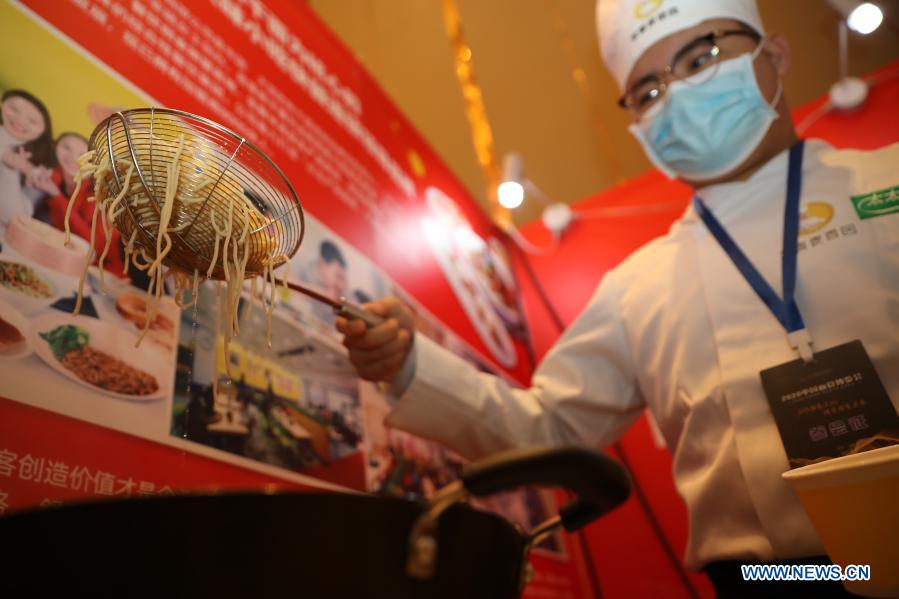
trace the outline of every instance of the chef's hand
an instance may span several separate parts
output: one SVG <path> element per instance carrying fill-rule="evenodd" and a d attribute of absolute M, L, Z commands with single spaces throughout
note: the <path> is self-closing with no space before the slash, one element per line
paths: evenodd
<path fill-rule="evenodd" d="M 361 307 L 385 318 L 383 322 L 373 327 L 368 327 L 363 321 L 337 316 L 336 329 L 344 335 L 343 344 L 349 351 L 349 358 L 362 379 L 377 382 L 390 382 L 401 368 L 412 347 L 414 324 L 411 310 L 397 297 L 387 297 L 364 305 Z"/>

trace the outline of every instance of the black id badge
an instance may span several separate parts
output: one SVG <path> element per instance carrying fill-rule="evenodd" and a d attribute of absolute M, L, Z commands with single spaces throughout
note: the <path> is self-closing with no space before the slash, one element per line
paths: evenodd
<path fill-rule="evenodd" d="M 799 359 L 764 370 L 759 374 L 792 469 L 826 459 L 899 443 L 899 417 L 861 341 L 856 340 L 814 354 L 814 361 L 809 363 Z"/>

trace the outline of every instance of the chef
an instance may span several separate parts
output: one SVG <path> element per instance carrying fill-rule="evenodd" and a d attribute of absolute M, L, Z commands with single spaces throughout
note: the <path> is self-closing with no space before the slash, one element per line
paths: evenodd
<path fill-rule="evenodd" d="M 389 383 L 395 402 L 385 424 L 439 441 L 471 459 L 516 446 L 571 443 L 600 448 L 616 440 L 647 407 L 653 414 L 672 453 L 674 481 L 690 513 L 685 565 L 707 573 L 721 596 L 739 594 L 742 586 L 762 591 L 762 583 L 742 581 L 739 563 L 827 563 L 821 542 L 796 496 L 780 475 L 792 466 L 772 409 L 771 396 L 791 398 L 801 393 L 791 372 L 810 364 L 854 360 L 872 366 L 886 409 L 894 414 L 899 396 L 899 144 L 874 151 L 837 150 L 823 141 L 798 139 L 781 82 L 791 66 L 788 43 L 780 34 L 766 34 L 754 0 L 599 0 L 597 17 L 602 58 L 621 89 L 620 105 L 632 118 L 631 130 L 655 166 L 694 188 L 695 198 L 668 234 L 645 245 L 603 278 L 591 300 L 537 367 L 530 388 L 520 389 L 482 372 L 413 331 L 411 314 L 396 298 L 385 298 L 366 306 L 389 319 L 369 330 L 360 321 L 337 321 L 351 358 L 362 378 Z M 844 593 L 839 583 L 797 583 L 816 593 Z"/>

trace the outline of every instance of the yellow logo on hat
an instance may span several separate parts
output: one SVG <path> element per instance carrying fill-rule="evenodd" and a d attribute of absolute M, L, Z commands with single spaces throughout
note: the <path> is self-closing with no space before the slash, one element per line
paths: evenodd
<path fill-rule="evenodd" d="M 649 17 L 659 10 L 665 0 L 641 0 L 636 3 L 634 13 L 638 19 L 644 19 Z"/>
<path fill-rule="evenodd" d="M 803 208 L 800 214 L 800 236 L 808 235 L 819 231 L 828 225 L 832 219 L 834 214 L 834 208 L 829 204 L 821 202 L 808 202 Z"/>

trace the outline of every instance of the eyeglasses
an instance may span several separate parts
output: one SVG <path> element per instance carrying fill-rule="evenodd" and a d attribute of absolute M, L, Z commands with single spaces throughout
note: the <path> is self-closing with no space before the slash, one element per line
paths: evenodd
<path fill-rule="evenodd" d="M 736 29 L 715 31 L 693 40 L 676 53 L 670 64 L 665 67 L 661 73 L 652 73 L 642 78 L 632 85 L 619 100 L 619 104 L 622 108 L 631 109 L 639 115 L 644 113 L 663 98 L 670 83 L 678 79 L 690 84 L 698 84 L 710 80 L 715 74 L 722 57 L 734 56 L 745 51 L 732 48 L 723 49 L 718 41 L 733 36 L 746 36 L 751 38 L 757 43 L 763 38 L 757 33 L 747 29 Z"/>

